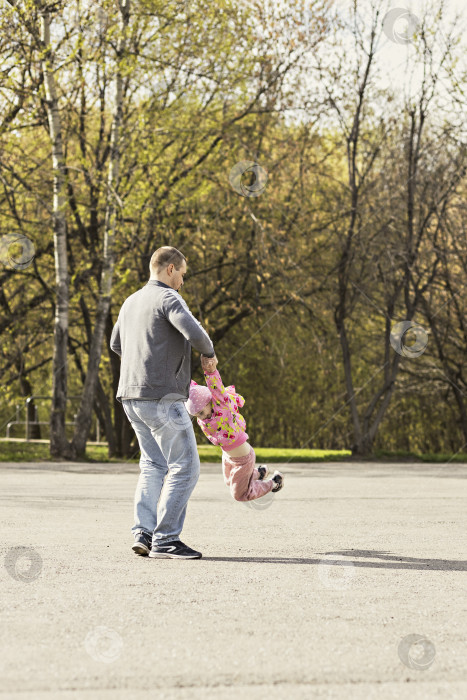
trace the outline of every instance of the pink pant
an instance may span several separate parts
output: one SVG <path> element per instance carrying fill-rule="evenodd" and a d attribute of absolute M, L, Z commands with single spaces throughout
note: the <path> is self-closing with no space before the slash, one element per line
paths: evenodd
<path fill-rule="evenodd" d="M 275 484 L 271 481 L 258 481 L 259 475 L 259 471 L 255 467 L 255 453 L 252 446 L 248 455 L 241 457 L 230 457 L 228 453 L 224 451 L 222 453 L 222 462 L 224 478 L 225 483 L 230 487 L 231 494 L 234 499 L 238 501 L 247 501 L 259 498 L 270 492 Z"/>

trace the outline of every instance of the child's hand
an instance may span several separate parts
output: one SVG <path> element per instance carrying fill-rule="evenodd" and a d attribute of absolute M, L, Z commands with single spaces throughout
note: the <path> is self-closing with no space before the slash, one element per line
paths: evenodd
<path fill-rule="evenodd" d="M 201 355 L 201 359 L 202 367 L 203 371 L 206 372 L 210 373 L 215 372 L 218 361 L 216 355 L 212 358 L 208 358 L 203 355 Z"/>

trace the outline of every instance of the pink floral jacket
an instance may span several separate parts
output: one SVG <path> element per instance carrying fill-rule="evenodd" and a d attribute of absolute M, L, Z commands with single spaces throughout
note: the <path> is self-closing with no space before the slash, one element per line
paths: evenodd
<path fill-rule="evenodd" d="M 246 432 L 246 422 L 238 410 L 244 405 L 245 401 L 243 397 L 236 393 L 233 385 L 224 388 L 220 374 L 217 370 L 211 373 L 204 372 L 206 383 L 212 394 L 214 411 L 212 418 L 204 421 L 199 418 L 197 420 L 199 426 L 212 444 L 221 446 L 223 450 L 228 451 L 237 447 L 247 441 L 249 436 Z"/>

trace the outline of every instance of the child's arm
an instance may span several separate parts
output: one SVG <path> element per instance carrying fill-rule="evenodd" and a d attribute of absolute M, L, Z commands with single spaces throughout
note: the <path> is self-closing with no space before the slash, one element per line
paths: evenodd
<path fill-rule="evenodd" d="M 214 400 L 219 404 L 225 405 L 224 397 L 226 398 L 225 388 L 219 373 L 216 369 L 217 363 L 218 365 L 217 357 L 209 358 L 203 355 L 201 355 L 202 370 L 203 369 L 207 386 L 210 390 Z"/>
<path fill-rule="evenodd" d="M 220 405 L 225 406 L 228 402 L 228 398 L 219 372 L 216 370 L 212 372 L 205 371 L 204 373 L 207 386 L 210 390 L 214 400 Z"/>
<path fill-rule="evenodd" d="M 244 405 L 244 399 L 238 394 L 235 401 L 224 388 L 220 374 L 216 369 L 218 362 L 217 357 L 211 358 L 207 358 L 202 355 L 201 358 L 206 383 L 217 405 L 227 408 L 233 413 L 238 413 L 238 409 Z M 229 387 L 229 389 L 234 389 L 234 387 Z"/>

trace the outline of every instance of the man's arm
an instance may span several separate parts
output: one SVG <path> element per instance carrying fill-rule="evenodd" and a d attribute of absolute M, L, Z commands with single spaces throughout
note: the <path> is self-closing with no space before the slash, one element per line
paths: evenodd
<path fill-rule="evenodd" d="M 191 344 L 197 351 L 208 357 L 214 357 L 214 347 L 207 333 L 201 325 L 189 310 L 185 301 L 174 291 L 166 294 L 164 298 L 163 305 L 164 311 L 168 320 Z"/>
<path fill-rule="evenodd" d="M 113 352 L 114 352 L 121 357 L 121 344 L 119 324 L 119 318 L 117 321 L 112 331 L 110 343 L 110 346 Z"/>

